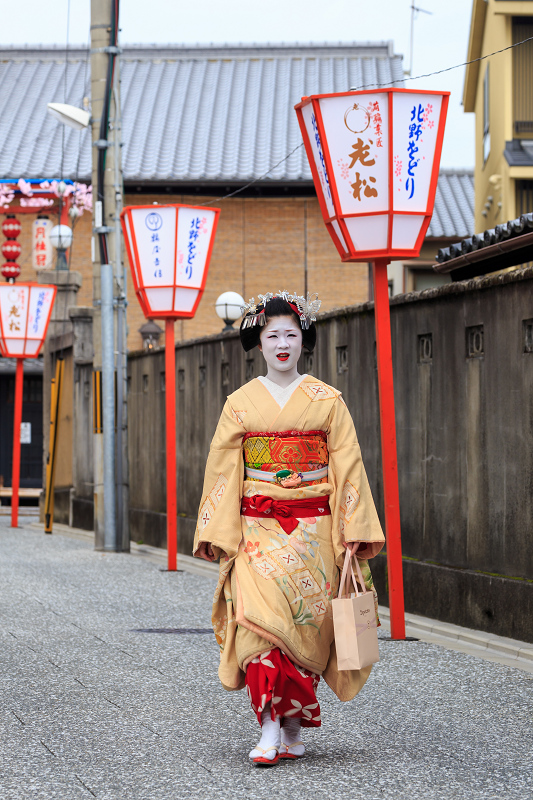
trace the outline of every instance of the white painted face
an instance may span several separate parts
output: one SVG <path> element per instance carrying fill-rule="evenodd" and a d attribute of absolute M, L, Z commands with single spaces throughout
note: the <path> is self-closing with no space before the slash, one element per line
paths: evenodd
<path fill-rule="evenodd" d="M 299 324 L 290 316 L 275 316 L 262 329 L 260 335 L 260 349 L 270 369 L 281 372 L 288 372 L 295 369 L 302 350 L 302 331 Z"/>

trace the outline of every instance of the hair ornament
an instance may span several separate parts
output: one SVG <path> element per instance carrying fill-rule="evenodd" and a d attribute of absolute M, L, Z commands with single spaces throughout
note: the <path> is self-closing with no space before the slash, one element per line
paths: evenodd
<path fill-rule="evenodd" d="M 307 298 L 294 294 L 293 299 L 298 309 L 300 316 L 302 330 L 308 330 L 311 323 L 316 321 L 316 316 L 321 306 L 321 302 L 318 298 L 318 294 L 316 292 L 311 297 L 307 292 Z"/>
<path fill-rule="evenodd" d="M 266 325 L 265 305 L 276 297 L 285 300 L 299 316 L 301 326 L 303 330 L 308 330 L 311 323 L 316 321 L 316 315 L 320 309 L 321 303 L 316 293 L 311 297 L 308 292 L 307 298 L 284 290 L 274 293 L 269 292 L 264 295 L 258 295 L 258 304 L 253 297 L 240 308 L 244 318 L 241 328 L 245 329 L 257 325 L 262 326 Z"/>

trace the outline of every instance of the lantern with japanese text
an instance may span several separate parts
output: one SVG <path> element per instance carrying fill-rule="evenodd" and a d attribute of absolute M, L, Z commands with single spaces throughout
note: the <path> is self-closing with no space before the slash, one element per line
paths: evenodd
<path fill-rule="evenodd" d="M 12 527 L 18 527 L 18 501 L 20 478 L 20 436 L 22 416 L 23 388 L 23 358 L 37 358 L 45 339 L 57 290 L 56 286 L 50 286 L 36 283 L 0 284 L 0 354 L 7 358 L 16 358 L 13 441 L 12 482 L 11 521 Z"/>
<path fill-rule="evenodd" d="M 57 289 L 53 286 L 48 286 L 36 283 L 0 284 L 0 352 L 2 356 L 10 358 L 22 358 L 35 357 L 39 354 L 45 338 Z"/>
<path fill-rule="evenodd" d="M 167 532 L 168 571 L 177 570 L 177 492 L 176 435 L 175 354 L 174 323 L 176 319 L 194 317 L 204 291 L 220 210 L 213 208 L 177 204 L 169 205 L 154 204 L 147 206 L 127 206 L 121 213 L 121 221 L 136 294 L 144 314 L 149 319 L 165 319 L 165 367 Z"/>
<path fill-rule="evenodd" d="M 220 209 L 180 205 L 126 206 L 121 213 L 122 224 L 135 290 L 144 314 L 148 318 L 174 319 L 194 317 L 204 290 Z"/>
<path fill-rule="evenodd" d="M 399 498 L 388 278 L 387 267 L 390 261 L 418 257 L 433 211 L 448 102 L 450 93 L 389 88 L 367 91 L 307 96 L 295 107 L 324 221 L 342 261 L 373 261 L 373 284 L 376 336 L 389 594 L 392 638 L 405 639 L 405 626 Z"/>
<path fill-rule="evenodd" d="M 32 222 L 32 260 L 33 268 L 37 270 L 48 269 L 53 268 L 53 247 L 51 239 L 51 234 L 54 224 L 48 217 L 40 216 Z"/>
<path fill-rule="evenodd" d="M 418 256 L 433 212 L 449 93 L 399 89 L 382 90 L 311 96 L 295 106 L 324 220 L 342 261 L 412 258 Z"/>

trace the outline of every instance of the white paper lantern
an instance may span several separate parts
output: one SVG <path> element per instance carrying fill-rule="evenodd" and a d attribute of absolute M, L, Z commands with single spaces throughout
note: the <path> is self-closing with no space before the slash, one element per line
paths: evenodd
<path fill-rule="evenodd" d="M 130 206 L 124 208 L 121 214 L 122 225 L 136 293 L 146 318 L 192 318 L 197 310 L 205 286 L 220 210 L 208 207 L 177 205 Z"/>
<path fill-rule="evenodd" d="M 365 261 L 378 259 L 414 258 L 419 254 L 433 211 L 449 92 L 392 89 L 310 96 L 295 106 L 325 224 L 343 261 Z"/>
<path fill-rule="evenodd" d="M 32 283 L 7 284 L 0 284 L 0 354 L 5 357 L 37 357 L 44 342 L 57 290 L 55 286 Z"/>

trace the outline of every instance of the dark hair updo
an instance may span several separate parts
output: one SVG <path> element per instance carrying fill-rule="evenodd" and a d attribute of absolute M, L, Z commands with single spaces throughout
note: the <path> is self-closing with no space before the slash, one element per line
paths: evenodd
<path fill-rule="evenodd" d="M 298 324 L 301 328 L 301 321 L 298 314 L 287 301 L 280 297 L 275 297 L 265 304 L 264 310 L 267 323 L 273 318 L 284 316 L 292 317 Z M 240 337 L 243 348 L 247 352 L 260 344 L 260 335 L 264 326 L 257 324 L 250 327 L 243 328 L 244 318 L 240 328 Z M 316 343 L 316 329 L 315 324 L 311 321 L 309 329 L 302 329 L 302 342 L 303 346 L 308 352 L 312 352 Z M 262 306 L 257 305 L 257 312 L 261 312 Z"/>

